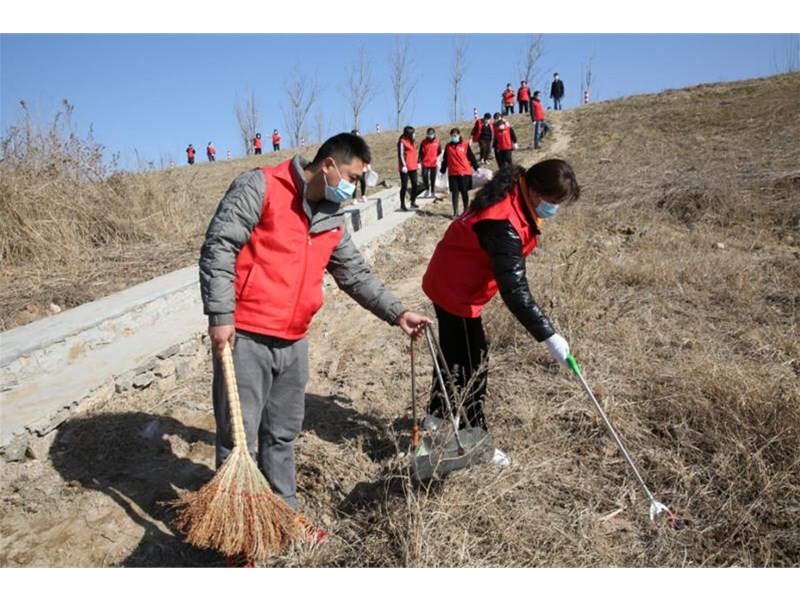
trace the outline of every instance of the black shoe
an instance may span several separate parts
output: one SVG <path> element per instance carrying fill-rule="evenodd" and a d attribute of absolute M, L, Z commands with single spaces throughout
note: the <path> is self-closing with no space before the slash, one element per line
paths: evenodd
<path fill-rule="evenodd" d="M 407 206 L 402 205 L 400 210 L 405 212 L 405 211 L 409 210 L 405 207 Z"/>
<path fill-rule="evenodd" d="M 412 209 L 413 208 L 418 209 L 420 207 L 414 202 L 413 201 L 410 205 Z"/>

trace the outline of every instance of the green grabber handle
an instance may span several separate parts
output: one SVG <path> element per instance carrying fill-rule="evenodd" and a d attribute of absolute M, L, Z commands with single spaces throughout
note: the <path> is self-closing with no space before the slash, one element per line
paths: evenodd
<path fill-rule="evenodd" d="M 581 370 L 576 360 L 573 355 L 569 354 L 566 359 L 567 365 L 572 372 L 576 375 L 580 377 L 581 375 Z"/>

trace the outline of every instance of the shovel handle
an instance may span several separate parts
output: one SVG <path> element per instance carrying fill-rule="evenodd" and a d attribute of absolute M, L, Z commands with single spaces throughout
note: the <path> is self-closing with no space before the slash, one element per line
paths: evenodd
<path fill-rule="evenodd" d="M 416 389 L 415 362 L 415 341 L 411 337 L 410 342 L 411 381 L 412 409 L 412 419 L 413 423 L 412 428 L 412 447 L 415 451 L 419 444 L 419 428 L 417 414 L 416 400 L 417 396 Z"/>
<path fill-rule="evenodd" d="M 224 381 L 226 389 L 231 419 L 232 434 L 234 447 L 246 447 L 246 439 L 241 411 L 241 407 L 235 373 L 233 359 L 230 345 L 226 343 L 222 352 L 221 361 Z"/>

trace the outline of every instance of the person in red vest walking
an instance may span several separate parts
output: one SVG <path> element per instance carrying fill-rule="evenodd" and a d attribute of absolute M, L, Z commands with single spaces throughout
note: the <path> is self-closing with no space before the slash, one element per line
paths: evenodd
<path fill-rule="evenodd" d="M 472 141 L 478 143 L 479 149 L 479 160 L 481 164 L 487 164 L 491 158 L 491 154 L 493 143 L 493 138 L 492 115 L 488 112 L 483 115 L 483 118 L 476 121 L 471 133 Z"/>
<path fill-rule="evenodd" d="M 216 151 L 211 141 L 209 141 L 206 150 L 208 162 L 215 162 L 215 157 Z"/>
<path fill-rule="evenodd" d="M 502 95 L 503 115 L 514 114 L 514 107 L 515 95 L 513 91 L 511 83 L 508 83 L 506 88 L 503 92 Z"/>
<path fill-rule="evenodd" d="M 542 138 L 549 133 L 550 128 L 545 121 L 545 112 L 541 102 L 541 91 L 535 91 L 532 102 L 531 118 L 533 123 L 534 130 L 533 149 L 540 149 Z"/>
<path fill-rule="evenodd" d="M 526 275 L 526 257 L 532 252 L 545 225 L 564 203 L 579 199 L 580 191 L 573 169 L 563 160 L 551 159 L 536 164 L 526 171 L 523 167 L 513 165 L 502 168 L 478 193 L 467 211 L 451 223 L 432 255 L 422 281 L 422 289 L 433 303 L 438 323 L 439 338 L 447 366 L 454 375 L 456 388 L 466 391 L 465 407 L 467 422 L 462 426 L 488 428 L 484 409 L 488 377 L 488 344 L 483 327 L 481 314 L 484 307 L 498 291 L 505 305 L 538 342 L 544 342 L 551 355 L 562 364 L 566 363 L 570 348 L 533 298 Z M 434 429 L 443 415 L 440 382 L 435 378 L 423 427 Z M 511 461 L 503 451 L 497 450 L 493 462 L 506 467 Z"/>
<path fill-rule="evenodd" d="M 273 151 L 279 151 L 280 149 L 280 145 L 281 137 L 277 129 L 274 129 L 272 135 L 272 141 Z"/>
<path fill-rule="evenodd" d="M 412 126 L 405 126 L 397 144 L 398 162 L 398 170 L 400 174 L 401 182 L 400 194 L 401 210 L 406 211 L 405 199 L 409 181 L 411 182 L 411 199 L 410 206 L 417 209 L 416 199 L 418 192 L 418 157 L 416 147 L 414 146 L 415 130 Z"/>
<path fill-rule="evenodd" d="M 430 320 L 408 310 L 369 269 L 346 228 L 341 203 L 350 198 L 356 182 L 371 159 L 370 151 L 363 139 L 344 132 L 325 141 L 311 162 L 298 156 L 277 165 L 249 170 L 235 179 L 221 201 L 207 229 L 199 262 L 201 295 L 213 353 L 213 399 L 216 424 L 216 463 L 218 468 L 233 449 L 228 402 L 219 359 L 227 343 L 231 345 L 247 445 L 273 490 L 293 508 L 298 508 L 294 445 L 304 419 L 305 388 L 309 377 L 307 332 L 313 317 L 323 304 L 323 276 L 326 270 L 342 290 L 381 319 L 415 337 Z"/>
<path fill-rule="evenodd" d="M 253 140 L 253 147 L 255 155 L 262 155 L 262 141 L 261 134 L 258 132 Z"/>
<path fill-rule="evenodd" d="M 512 151 L 517 148 L 517 138 L 515 132 L 508 121 L 501 116 L 500 113 L 494 113 L 495 121 L 493 125 L 493 134 L 495 157 L 499 168 L 512 163 Z"/>
<path fill-rule="evenodd" d="M 196 151 L 191 143 L 190 143 L 186 149 L 187 159 L 187 161 L 189 165 L 193 165 L 195 161 Z"/>
<path fill-rule="evenodd" d="M 530 89 L 527 84 L 527 81 L 520 81 L 520 86 L 517 93 L 517 98 L 519 106 L 519 114 L 528 113 L 529 111 L 529 103 L 531 98 L 530 93 Z"/>
<path fill-rule="evenodd" d="M 438 162 L 438 157 L 442 154 L 443 149 L 438 139 L 434 128 L 428 128 L 425 139 L 420 143 L 419 150 L 419 155 L 422 165 L 423 193 L 421 197 L 435 197 L 435 187 L 436 173 Z"/>
<path fill-rule="evenodd" d="M 471 187 L 473 169 L 478 170 L 478 163 L 467 140 L 462 139 L 459 128 L 453 128 L 450 132 L 450 142 L 446 145 L 440 170 L 441 174 L 447 171 L 453 209 L 453 219 L 458 215 L 458 199 L 460 194 L 465 211 L 469 205 L 468 192 Z"/>

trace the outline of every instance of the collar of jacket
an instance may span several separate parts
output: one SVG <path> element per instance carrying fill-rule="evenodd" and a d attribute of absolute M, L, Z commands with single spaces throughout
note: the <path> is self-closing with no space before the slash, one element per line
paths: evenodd
<path fill-rule="evenodd" d="M 523 200 L 523 204 L 526 210 L 526 215 L 529 221 L 533 224 L 537 234 L 541 232 L 541 225 L 543 220 L 536 212 L 533 202 L 533 198 L 531 198 L 524 176 L 520 176 L 519 181 L 519 186 Z"/>
<path fill-rule="evenodd" d="M 295 156 L 292 160 L 290 170 L 297 189 L 302 195 L 304 210 L 309 221 L 309 233 L 313 234 L 332 229 L 344 225 L 344 216 L 341 205 L 325 199 L 318 201 L 309 201 L 307 197 L 307 182 L 305 176 L 305 170 L 311 162 L 299 156 Z"/>

